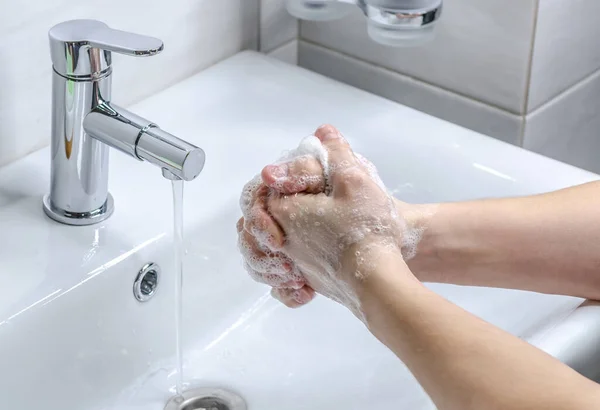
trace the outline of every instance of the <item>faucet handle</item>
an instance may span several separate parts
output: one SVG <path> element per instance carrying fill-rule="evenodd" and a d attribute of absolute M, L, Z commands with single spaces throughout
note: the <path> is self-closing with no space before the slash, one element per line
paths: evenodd
<path fill-rule="evenodd" d="M 156 38 L 113 29 L 104 23 L 96 20 L 71 20 L 59 24 L 49 29 L 50 50 L 54 70 L 61 76 L 74 79 L 94 79 L 109 73 L 112 61 L 111 52 L 116 52 L 127 55 L 136 56 L 150 56 L 161 52 L 164 46 L 163 42 Z"/>

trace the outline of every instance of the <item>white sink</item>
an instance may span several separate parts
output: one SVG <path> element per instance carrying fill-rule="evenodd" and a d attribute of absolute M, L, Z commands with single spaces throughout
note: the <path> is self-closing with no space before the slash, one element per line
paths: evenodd
<path fill-rule="evenodd" d="M 137 113 L 157 122 L 161 127 L 205 149 L 208 163 L 200 179 L 186 185 L 185 210 L 186 248 L 184 292 L 185 380 L 192 385 L 227 387 L 244 396 L 251 410 L 402 409 L 433 409 L 432 404 L 405 367 L 346 310 L 322 298 L 301 310 L 288 310 L 268 297 L 268 289 L 251 281 L 243 271 L 236 247 L 237 199 L 243 184 L 284 149 L 290 148 L 325 121 L 339 126 L 357 150 L 375 162 L 387 186 L 399 197 L 411 202 L 460 200 L 481 197 L 530 194 L 595 180 L 597 176 L 497 141 L 301 69 L 249 52 L 236 56 L 131 108 Z M 117 206 L 114 216 L 97 227 L 66 227 L 44 217 L 41 200 L 49 181 L 49 149 L 44 149 L 0 170 L 0 370 L 0 408 L 32 410 L 97 409 L 162 409 L 174 386 L 174 276 L 171 244 L 172 210 L 170 185 L 156 168 L 112 151 L 110 188 Z M 551 329 L 571 323 L 566 316 L 577 316 L 580 299 L 504 290 L 432 285 L 433 289 L 472 312 L 521 337 L 534 341 L 569 364 L 590 363 L 584 349 L 570 349 L 580 343 L 581 332 L 558 336 Z M 131 287 L 139 269 L 149 261 L 163 267 L 157 295 L 146 303 L 136 302 Z"/>

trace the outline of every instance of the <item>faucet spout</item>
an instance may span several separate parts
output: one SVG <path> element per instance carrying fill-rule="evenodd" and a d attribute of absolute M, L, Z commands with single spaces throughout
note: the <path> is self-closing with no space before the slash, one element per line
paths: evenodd
<path fill-rule="evenodd" d="M 147 161 L 159 167 L 170 175 L 185 181 L 194 180 L 201 172 L 205 163 L 205 154 L 202 149 L 160 129 L 157 125 L 131 112 L 113 104 L 104 103 L 99 105 L 86 116 L 83 122 L 83 128 L 88 135 L 139 160 Z"/>
<path fill-rule="evenodd" d="M 96 224 L 109 218 L 114 210 L 114 201 L 108 190 L 109 146 L 117 149 L 138 160 L 149 162 L 160 168 L 164 177 L 169 179 L 190 181 L 196 178 L 204 167 L 205 155 L 203 150 L 160 129 L 156 124 L 111 103 L 112 79 L 112 52 L 133 56 L 151 56 L 163 50 L 163 42 L 156 38 L 113 30 L 104 23 L 93 20 L 74 20 L 58 24 L 49 31 L 50 48 L 53 66 L 50 193 L 43 198 L 44 211 L 51 218 L 61 223 L 80 226 Z"/>

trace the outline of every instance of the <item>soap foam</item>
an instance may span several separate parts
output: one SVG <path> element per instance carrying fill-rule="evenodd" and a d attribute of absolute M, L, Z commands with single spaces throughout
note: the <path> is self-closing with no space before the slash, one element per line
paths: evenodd
<path fill-rule="evenodd" d="M 325 193 L 330 194 L 329 179 L 334 173 L 341 178 L 365 178 L 365 171 L 369 178 L 379 189 L 358 184 L 348 199 L 353 203 L 331 208 L 328 196 L 316 196 L 316 201 L 321 201 L 314 212 L 290 196 L 289 207 L 295 211 L 287 213 L 287 204 L 283 208 L 289 219 L 285 225 L 287 237 L 286 252 L 272 250 L 269 244 L 270 238 L 268 233 L 255 229 L 251 232 L 265 256 L 259 258 L 241 234 L 239 246 L 250 274 L 257 281 L 281 288 L 288 288 L 291 283 L 297 289 L 309 282 L 317 291 L 349 308 L 357 317 L 362 318 L 358 299 L 349 284 L 340 279 L 341 257 L 358 244 L 360 249 L 353 254 L 354 276 L 357 280 L 364 280 L 379 258 L 373 252 L 401 250 L 404 259 L 414 258 L 425 227 L 409 225 L 399 213 L 394 200 L 378 174 L 376 167 L 363 156 L 355 153 L 356 163 L 341 161 L 333 166 L 329 162 L 328 153 L 317 137 L 311 136 L 302 140 L 298 148 L 285 152 L 275 164 L 284 165 L 295 161 L 318 160 L 324 170 Z M 252 201 L 255 196 L 269 194 L 257 191 L 266 188 L 258 175 L 244 187 L 240 201 L 243 214 L 248 221 L 253 221 Z M 322 177 L 306 175 L 286 175 L 276 181 L 275 188 L 280 189 L 283 183 L 294 183 L 297 188 L 320 182 Z M 302 256 L 293 262 L 285 253 Z M 281 291 L 279 295 L 295 293 Z M 323 245 L 317 248 L 314 243 Z M 368 243 L 377 243 L 373 247 Z"/>
<path fill-rule="evenodd" d="M 240 207 L 247 226 L 252 226 L 250 233 L 254 236 L 259 250 L 263 252 L 264 256 L 260 257 L 256 255 L 255 249 L 240 235 L 238 246 L 245 262 L 245 267 L 256 281 L 278 287 L 286 285 L 295 289 L 302 287 L 306 282 L 293 263 L 285 254 L 273 250 L 271 244 L 271 235 L 267 232 L 256 227 L 253 223 L 257 217 L 256 212 L 252 207 L 254 198 L 262 194 L 257 191 L 265 188 L 260 173 L 244 186 L 240 199 Z M 296 149 L 284 152 L 274 164 L 280 165 L 311 158 L 317 159 L 324 170 L 328 170 L 328 153 L 316 136 L 309 136 L 304 138 Z M 320 176 L 301 175 L 303 176 L 290 176 L 292 184 L 303 186 L 320 181 Z M 283 178 L 275 183 L 275 189 L 282 189 L 281 184 L 287 181 Z"/>

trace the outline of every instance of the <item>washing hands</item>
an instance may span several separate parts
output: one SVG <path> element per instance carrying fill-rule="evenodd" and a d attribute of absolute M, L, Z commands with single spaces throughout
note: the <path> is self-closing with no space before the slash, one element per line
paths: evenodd
<path fill-rule="evenodd" d="M 429 281 L 522 289 L 600 299 L 600 261 L 596 247 L 600 223 L 593 218 L 600 203 L 600 182 L 532 197 L 433 205 L 411 205 L 392 199 L 372 164 L 353 151 L 338 130 L 331 126 L 324 126 L 274 164 L 268 166 L 244 188 L 240 203 L 244 215 L 237 225 L 240 247 L 246 269 L 253 278 L 272 287 L 272 295 L 291 308 L 308 304 L 318 293 L 344 305 L 365 323 L 369 331 L 404 362 L 434 401 L 439 410 L 576 410 L 600 408 L 600 387 L 553 358 L 521 340 L 479 319 L 426 288 L 420 281 Z"/>
<path fill-rule="evenodd" d="M 372 164 L 360 155 L 354 153 L 340 132 L 331 126 L 325 126 L 318 129 L 314 136 L 304 139 L 298 148 L 286 154 L 278 163 L 267 167 L 245 187 L 240 201 L 244 216 L 238 223 L 240 248 L 244 256 L 246 269 L 255 280 L 272 286 L 274 296 L 290 307 L 297 307 L 312 301 L 316 292 L 342 304 L 361 317 L 359 294 L 362 286 L 375 271 L 379 256 L 383 253 L 409 254 L 414 251 L 416 232 L 397 210 L 402 207 L 388 193 Z"/>

